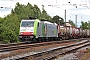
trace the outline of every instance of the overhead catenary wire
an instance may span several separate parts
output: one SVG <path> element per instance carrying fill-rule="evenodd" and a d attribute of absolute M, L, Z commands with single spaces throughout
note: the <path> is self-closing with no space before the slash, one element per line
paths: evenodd
<path fill-rule="evenodd" d="M 42 0 L 50 4 L 53 4 L 51 3 L 46 0 Z"/>
<path fill-rule="evenodd" d="M 90 8 L 89 9 L 90 6 L 89 7 L 87 6 L 81 6 L 83 7 L 87 7 L 89 10 Z M 89 3 L 89 6 L 90 4 L 90 2 L 86 0 L 85 2 L 87 2 Z M 84 1 L 80 0 L 83 4 L 84 3 Z M 84 5 L 88 5 L 86 4 L 84 4 Z"/>

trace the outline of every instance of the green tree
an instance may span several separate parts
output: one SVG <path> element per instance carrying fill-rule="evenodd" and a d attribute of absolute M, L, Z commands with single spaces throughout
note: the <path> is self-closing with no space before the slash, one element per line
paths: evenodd
<path fill-rule="evenodd" d="M 39 18 L 41 14 L 41 10 L 39 9 L 37 5 L 33 5 L 35 6 L 32 8 L 34 12 L 35 17 L 38 18 Z"/>
<path fill-rule="evenodd" d="M 83 22 L 82 20 L 81 25 L 82 23 L 81 28 L 84 29 L 88 29 L 88 23 L 87 22 Z"/>
<path fill-rule="evenodd" d="M 42 5 L 42 12 L 40 16 L 41 19 L 45 19 L 50 21 L 52 19 L 47 13 L 44 8 L 44 5 Z"/>
<path fill-rule="evenodd" d="M 65 24 L 64 23 L 64 19 L 60 17 L 57 15 L 55 16 L 53 16 L 52 21 L 61 25 Z"/>
<path fill-rule="evenodd" d="M 30 15 L 31 16 L 34 16 L 34 13 L 32 9 L 33 6 L 29 3 L 27 5 L 23 5 L 18 3 L 17 2 L 15 8 L 12 12 L 12 13 L 17 14 L 20 19 L 19 18 L 20 22 L 22 19 L 28 19 Z"/>
<path fill-rule="evenodd" d="M 75 27 L 75 25 L 72 20 L 69 20 L 69 23 L 73 26 Z"/>
<path fill-rule="evenodd" d="M 88 29 L 88 23 L 87 22 L 83 23 L 85 24 L 85 29 Z"/>
<path fill-rule="evenodd" d="M 88 21 L 88 28 L 90 31 L 90 21 Z"/>
<path fill-rule="evenodd" d="M 3 18 L 0 18 L 0 41 L 4 40 L 3 39 L 1 34 L 3 30 L 1 27 L 2 27 L 4 20 Z"/>
<path fill-rule="evenodd" d="M 81 24 L 83 25 L 79 26 L 83 29 L 84 29 L 84 22 L 82 20 Z"/>
<path fill-rule="evenodd" d="M 7 40 L 9 42 L 17 42 L 18 40 L 19 25 L 20 23 L 19 24 L 18 16 L 14 14 L 15 15 L 10 14 L 12 15 L 8 15 L 3 23 L 2 27 L 0 28 L 3 29 L 1 33 L 1 34 L 3 38 L 3 40 Z"/>

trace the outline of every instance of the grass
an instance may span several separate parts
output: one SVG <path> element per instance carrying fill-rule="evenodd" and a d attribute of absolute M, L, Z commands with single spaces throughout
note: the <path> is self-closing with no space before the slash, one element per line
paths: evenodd
<path fill-rule="evenodd" d="M 85 54 L 80 60 L 87 60 L 87 59 L 90 55 L 90 47 L 87 51 L 89 52 Z"/>
<path fill-rule="evenodd" d="M 0 44 L 3 44 L 5 42 L 1 41 L 0 40 Z"/>
<path fill-rule="evenodd" d="M 75 40 L 75 42 L 79 42 L 81 40 Z"/>
<path fill-rule="evenodd" d="M 90 47 L 88 50 L 89 54 L 90 52 Z"/>
<path fill-rule="evenodd" d="M 11 43 L 7 41 L 9 40 L 3 40 L 5 41 L 0 41 L 0 44 L 4 44 Z"/>

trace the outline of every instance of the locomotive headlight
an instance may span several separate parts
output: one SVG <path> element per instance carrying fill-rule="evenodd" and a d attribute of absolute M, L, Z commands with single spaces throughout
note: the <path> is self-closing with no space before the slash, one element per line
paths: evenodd
<path fill-rule="evenodd" d="M 32 32 L 31 34 L 33 34 Z"/>
<path fill-rule="evenodd" d="M 19 34 L 24 34 L 22 32 Z"/>

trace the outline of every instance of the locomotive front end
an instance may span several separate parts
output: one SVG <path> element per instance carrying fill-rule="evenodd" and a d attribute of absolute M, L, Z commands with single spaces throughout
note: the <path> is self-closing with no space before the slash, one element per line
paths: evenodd
<path fill-rule="evenodd" d="M 22 20 L 20 26 L 20 28 L 19 39 L 23 41 L 24 40 L 30 40 L 34 38 L 34 20 Z"/>

